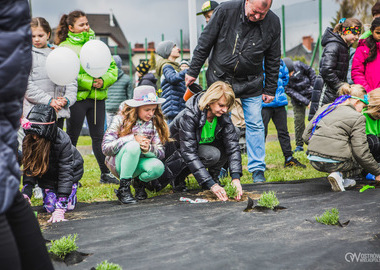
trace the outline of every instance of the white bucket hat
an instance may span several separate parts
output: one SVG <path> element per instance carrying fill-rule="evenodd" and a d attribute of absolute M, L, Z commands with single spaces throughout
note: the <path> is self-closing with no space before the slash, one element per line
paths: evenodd
<path fill-rule="evenodd" d="M 166 99 L 162 98 L 159 98 L 156 93 L 155 88 L 152 86 L 147 85 L 143 85 L 135 88 L 134 91 L 133 99 L 126 100 L 125 102 L 128 106 L 133 107 L 137 107 L 145 105 L 156 104 L 160 104 L 164 103 Z"/>

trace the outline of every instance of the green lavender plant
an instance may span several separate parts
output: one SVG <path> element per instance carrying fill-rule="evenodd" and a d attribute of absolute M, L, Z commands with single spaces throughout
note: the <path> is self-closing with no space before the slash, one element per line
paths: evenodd
<path fill-rule="evenodd" d="M 228 198 L 233 199 L 238 195 L 238 192 L 236 187 L 232 185 L 230 181 L 229 181 L 225 184 L 224 188 L 228 197 Z"/>
<path fill-rule="evenodd" d="M 121 266 L 117 264 L 113 263 L 109 263 L 107 260 L 102 262 L 96 266 L 96 270 L 122 270 Z"/>
<path fill-rule="evenodd" d="M 258 201 L 258 205 L 261 206 L 269 208 L 273 210 L 274 208 L 275 207 L 279 205 L 279 201 L 276 196 L 274 191 L 271 191 L 267 192 L 263 192 L 260 199 Z"/>
<path fill-rule="evenodd" d="M 76 251 L 78 248 L 75 242 L 77 237 L 77 233 L 72 236 L 70 233 L 70 235 L 61 237 L 60 239 L 53 241 L 52 240 L 52 245 L 48 251 L 52 253 L 63 259 L 64 259 L 67 254 L 73 251 Z"/>
<path fill-rule="evenodd" d="M 330 225 L 337 225 L 339 220 L 339 213 L 338 209 L 334 208 L 330 209 L 332 210 L 326 210 L 323 215 L 319 216 L 316 216 L 316 221 L 323 224 Z"/>

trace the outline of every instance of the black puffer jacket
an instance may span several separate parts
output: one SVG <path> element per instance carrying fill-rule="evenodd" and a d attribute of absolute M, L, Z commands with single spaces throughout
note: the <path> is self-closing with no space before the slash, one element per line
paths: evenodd
<path fill-rule="evenodd" d="M 322 45 L 324 47 L 319 70 L 320 73 L 315 82 L 313 91 L 309 116 L 309 120 L 313 117 L 316 111 L 325 104 L 333 102 L 338 96 L 338 91 L 342 83 L 346 82 L 350 58 L 348 46 L 338 33 L 334 33 L 332 28 L 327 28 L 322 38 Z"/>
<path fill-rule="evenodd" d="M 69 136 L 62 130 L 58 128 L 57 136 L 55 140 L 51 145 L 51 149 L 49 157 L 49 167 L 46 173 L 41 178 L 26 176 L 24 173 L 23 180 L 23 185 L 29 184 L 27 185 L 33 186 L 37 183 L 43 189 L 52 189 L 56 191 L 59 197 L 66 197 L 70 195 L 73 183 L 78 182 L 78 176 L 83 174 L 83 164 L 84 162 L 82 157 L 78 150 L 72 145 Z M 31 193 L 26 195 L 31 196 Z"/>
<path fill-rule="evenodd" d="M 209 66 L 207 72 L 207 79 L 208 85 L 220 80 L 229 82 L 233 87 L 236 97 L 241 98 L 255 97 L 261 95 L 262 93 L 274 96 L 277 88 L 277 84 L 280 65 L 281 47 L 280 41 L 281 29 L 279 18 L 271 11 L 268 12 L 264 20 L 257 22 L 250 22 L 245 15 L 245 0 L 239 1 L 230 1 L 221 3 L 215 10 L 211 19 L 202 33 L 198 41 L 198 45 L 195 49 L 190 68 L 187 74 L 193 77 L 197 77 L 202 66 L 212 50 L 212 53 L 209 59 Z M 266 72 L 265 87 L 263 90 L 263 60 L 265 56 L 264 66 Z"/>
<path fill-rule="evenodd" d="M 180 147 L 180 153 L 188 167 L 200 185 L 210 187 L 215 184 L 215 183 L 211 176 L 204 166 L 198 156 L 198 148 L 201 137 L 202 129 L 206 122 L 207 110 L 201 111 L 198 106 L 199 100 L 203 93 L 199 93 L 188 100 L 186 104 L 186 108 L 174 119 L 170 126 L 171 137 L 179 141 Z M 233 178 L 238 178 L 242 175 L 241 156 L 238 138 L 230 117 L 226 114 L 218 118 L 215 134 L 216 140 L 220 142 L 224 146 L 224 150 L 229 159 L 230 173 Z"/>
<path fill-rule="evenodd" d="M 7 211 L 14 201 L 15 196 L 19 189 L 20 179 L 20 172 L 16 157 L 17 145 L 17 131 L 19 127 L 19 122 L 22 112 L 22 100 L 27 87 L 28 79 L 32 63 L 32 56 L 31 49 L 32 43 L 30 25 L 30 17 L 28 1 L 24 0 L 1 0 L 0 3 L 0 120 L 1 124 L 0 129 L 0 151 L 1 155 L 0 162 L 0 215 Z"/>
<path fill-rule="evenodd" d="M 289 81 L 285 88 L 285 93 L 292 98 L 292 102 L 301 105 L 305 105 L 305 106 L 309 105 L 311 99 L 312 91 L 316 78 L 316 74 L 313 68 L 307 65 L 300 61 L 293 62 L 294 67 L 294 71 L 293 75 L 289 79 Z"/>

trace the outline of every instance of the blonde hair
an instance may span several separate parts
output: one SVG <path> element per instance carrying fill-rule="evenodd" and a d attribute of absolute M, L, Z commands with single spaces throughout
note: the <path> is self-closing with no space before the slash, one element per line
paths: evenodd
<path fill-rule="evenodd" d="M 339 89 L 339 95 L 349 95 L 363 99 L 364 97 L 367 93 L 365 89 L 362 85 L 356 84 L 349 85 L 348 83 L 343 83 Z"/>
<path fill-rule="evenodd" d="M 367 107 L 368 108 L 366 112 L 369 114 L 376 114 L 380 113 L 380 88 L 377 88 L 368 93 L 369 101 L 369 103 Z"/>
<path fill-rule="evenodd" d="M 230 84 L 221 81 L 217 81 L 212 84 L 199 100 L 199 107 L 201 111 L 202 111 L 211 104 L 218 101 L 223 95 L 226 99 L 228 108 L 228 112 L 230 112 L 235 102 L 235 95 L 232 88 Z"/>

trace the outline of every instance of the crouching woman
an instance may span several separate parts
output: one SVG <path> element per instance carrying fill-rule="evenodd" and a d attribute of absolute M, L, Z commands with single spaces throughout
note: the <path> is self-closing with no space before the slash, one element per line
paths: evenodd
<path fill-rule="evenodd" d="M 119 189 L 115 191 L 120 202 L 124 204 L 137 203 L 136 199 L 143 200 L 147 198 L 145 188 L 145 184 L 161 176 L 164 171 L 164 165 L 160 159 L 164 159 L 164 154 L 163 144 L 169 140 L 169 130 L 161 110 L 160 105 L 166 100 L 157 96 L 154 87 L 146 85 L 135 87 L 133 98 L 125 101 L 120 105 L 120 110 L 114 118 L 103 139 L 102 150 L 107 159 L 105 161 L 107 166 L 114 175 L 120 179 L 120 185 Z M 132 179 L 136 193 L 134 198 L 130 188 L 132 183 Z"/>
<path fill-rule="evenodd" d="M 235 96 L 231 86 L 223 82 L 219 81 L 212 84 L 206 92 L 199 93 L 188 100 L 186 104 L 186 108 L 176 117 L 170 125 L 170 129 L 171 137 L 177 141 L 177 150 L 182 158 L 185 165 L 183 169 L 175 181 L 177 184 L 183 179 L 177 179 L 180 177 L 192 173 L 203 189 L 210 189 L 220 200 L 225 201 L 228 199 L 225 191 L 218 183 L 218 175 L 223 165 L 228 161 L 232 183 L 237 189 L 238 193 L 236 199 L 240 200 L 242 193 L 242 188 L 240 182 L 240 176 L 242 175 L 241 156 L 237 133 L 228 113 L 232 108 L 235 101 Z"/>

